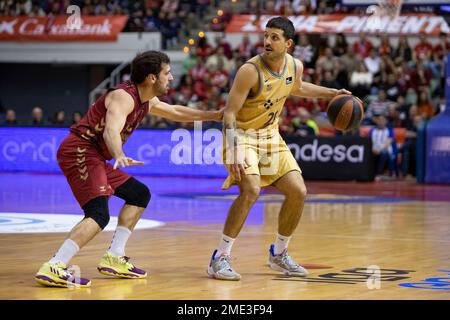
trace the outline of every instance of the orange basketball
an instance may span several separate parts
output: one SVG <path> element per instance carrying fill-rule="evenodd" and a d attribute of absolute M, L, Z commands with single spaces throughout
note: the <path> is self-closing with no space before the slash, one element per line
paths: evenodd
<path fill-rule="evenodd" d="M 360 124 L 362 120 L 364 115 L 364 111 L 362 101 L 358 98 L 354 96 L 350 95 L 338 95 L 333 98 L 329 103 L 327 108 L 327 112 L 328 118 L 332 125 L 337 129 L 341 131 L 348 131 L 357 128 Z"/>

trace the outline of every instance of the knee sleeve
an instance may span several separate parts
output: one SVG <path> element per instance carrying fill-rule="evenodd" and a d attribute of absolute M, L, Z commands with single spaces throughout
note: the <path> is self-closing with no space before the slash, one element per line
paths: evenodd
<path fill-rule="evenodd" d="M 106 227 L 110 220 L 108 204 L 108 197 L 104 196 L 101 196 L 91 200 L 86 204 L 82 208 L 85 214 L 85 218 L 90 218 L 94 220 L 99 226 L 102 230 Z"/>
<path fill-rule="evenodd" d="M 150 192 L 147 186 L 142 183 L 134 178 L 130 178 L 116 189 L 115 194 L 118 197 L 124 200 L 126 204 L 135 206 L 143 208 L 146 208 L 151 198 Z"/>

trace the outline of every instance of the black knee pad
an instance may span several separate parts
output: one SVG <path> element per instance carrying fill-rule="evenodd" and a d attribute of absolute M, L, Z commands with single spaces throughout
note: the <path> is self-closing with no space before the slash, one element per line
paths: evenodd
<path fill-rule="evenodd" d="M 120 198 L 124 200 L 126 204 L 135 206 L 143 208 L 146 208 L 151 198 L 150 192 L 147 186 L 142 183 L 134 178 L 130 178 L 124 183 L 118 187 L 115 191 L 115 195 Z"/>
<path fill-rule="evenodd" d="M 108 204 L 108 197 L 104 196 L 101 196 L 91 200 L 86 204 L 82 208 L 85 214 L 85 218 L 90 218 L 94 220 L 99 226 L 102 230 L 106 227 L 110 220 Z"/>

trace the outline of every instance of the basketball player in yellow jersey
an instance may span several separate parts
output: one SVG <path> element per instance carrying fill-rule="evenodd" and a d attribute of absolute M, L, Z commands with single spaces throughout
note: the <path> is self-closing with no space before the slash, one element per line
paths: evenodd
<path fill-rule="evenodd" d="M 231 248 L 245 221 L 249 211 L 259 196 L 260 188 L 272 185 L 282 192 L 285 197 L 278 219 L 278 233 L 274 242 L 269 249 L 269 265 L 272 269 L 294 276 L 305 276 L 309 273 L 291 258 L 287 251 L 288 243 L 300 219 L 306 196 L 306 188 L 298 164 L 278 132 L 278 120 L 285 101 L 289 94 L 304 97 L 329 99 L 339 94 L 351 94 L 346 89 L 339 90 L 317 86 L 310 83 L 302 82 L 303 65 L 300 61 L 287 54 L 287 50 L 293 45 L 295 30 L 291 21 L 283 17 L 275 17 L 267 23 L 264 38 L 265 51 L 260 55 L 253 57 L 239 69 L 230 92 L 224 114 L 224 159 L 229 175 L 222 188 L 227 190 L 233 183 L 238 185 L 240 193 L 230 208 L 219 245 L 212 255 L 207 273 L 214 278 L 224 280 L 240 280 L 241 276 L 232 267 L 230 263 Z"/>

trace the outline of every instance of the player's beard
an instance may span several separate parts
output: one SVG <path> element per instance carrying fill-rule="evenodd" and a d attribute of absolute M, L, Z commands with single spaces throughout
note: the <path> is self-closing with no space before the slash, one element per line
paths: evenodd
<path fill-rule="evenodd" d="M 165 87 L 162 83 L 163 82 L 158 81 L 156 84 L 157 91 L 159 94 L 157 95 L 166 95 L 168 92 L 169 85 L 168 83 Z"/>

